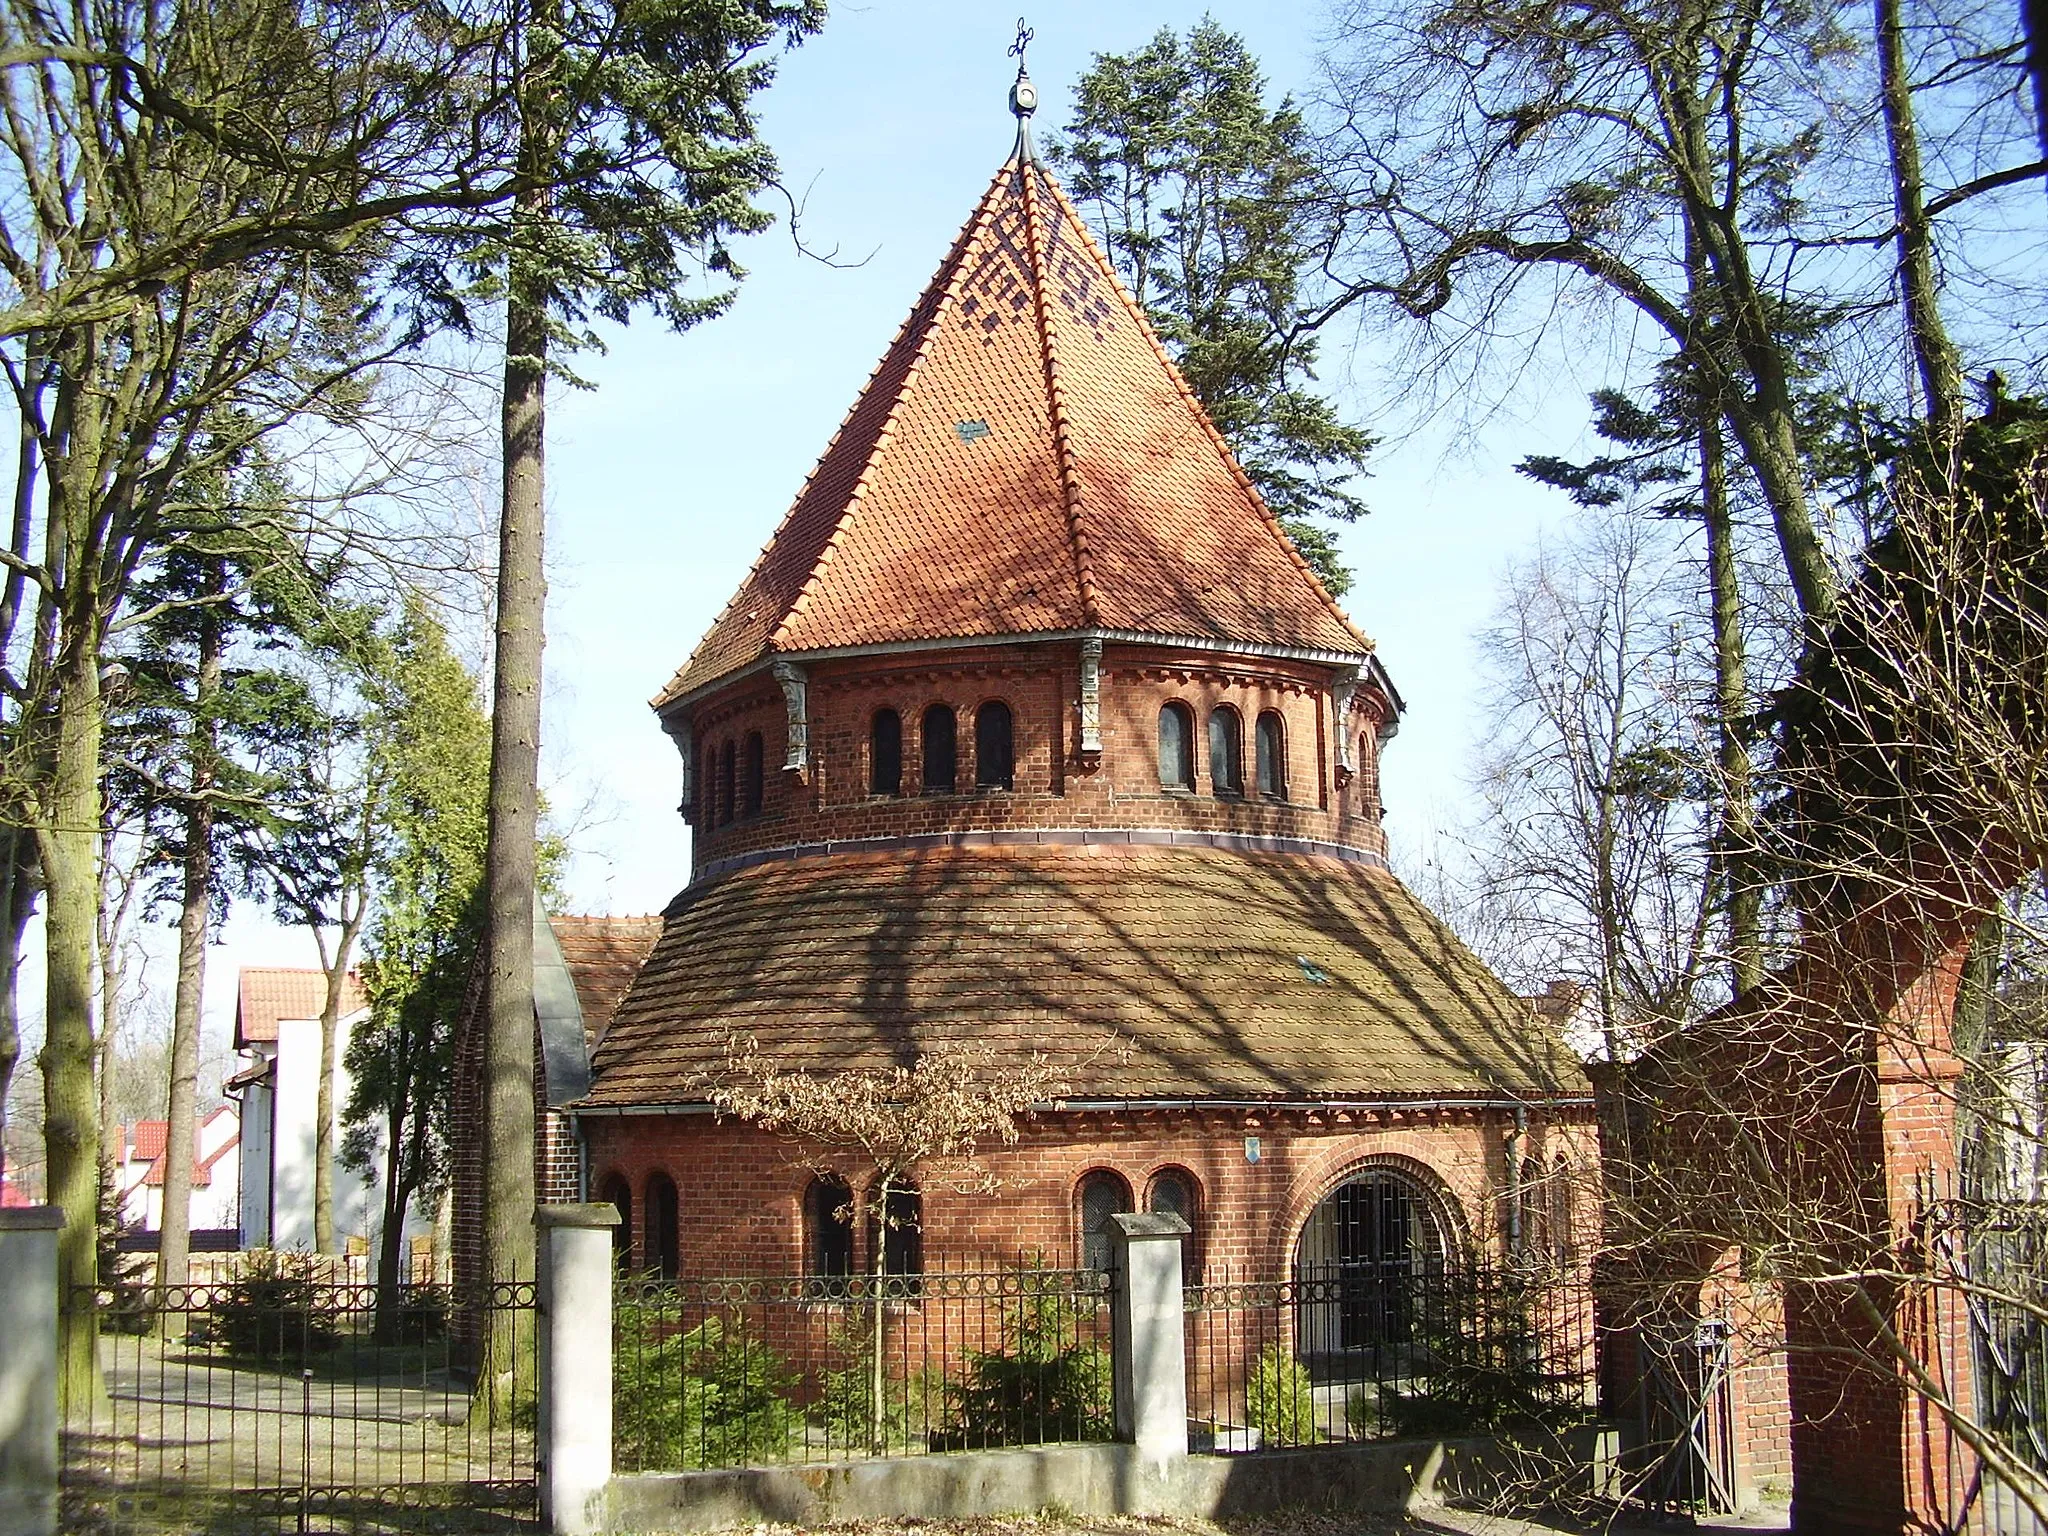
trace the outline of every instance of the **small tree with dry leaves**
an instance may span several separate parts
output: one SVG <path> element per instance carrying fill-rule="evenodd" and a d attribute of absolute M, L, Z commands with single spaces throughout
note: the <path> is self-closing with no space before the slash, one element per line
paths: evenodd
<path fill-rule="evenodd" d="M 892 1195 L 916 1188 L 916 1174 L 938 1175 L 963 1192 L 993 1192 L 1001 1181 L 976 1163 L 976 1153 L 987 1144 L 1013 1145 L 1020 1139 L 1019 1119 L 1037 1109 L 1055 1107 L 1070 1089 L 1059 1070 L 1039 1052 L 1018 1059 L 986 1047 L 943 1042 L 918 1050 L 908 1065 L 834 1070 L 791 1069 L 779 1065 L 751 1038 L 729 1040 L 724 1064 L 708 1095 L 717 1110 L 790 1137 L 819 1172 L 850 1173 L 837 1159 L 857 1158 L 868 1176 L 852 1195 L 850 1216 L 864 1215 L 874 1239 L 869 1256 L 871 1323 L 869 1370 L 870 1446 L 878 1454 L 884 1446 L 884 1270 L 887 1233 L 906 1220 L 891 1209 Z"/>

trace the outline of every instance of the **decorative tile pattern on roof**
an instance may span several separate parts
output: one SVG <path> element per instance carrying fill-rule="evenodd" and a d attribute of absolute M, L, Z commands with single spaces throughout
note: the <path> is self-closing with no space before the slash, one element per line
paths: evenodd
<path fill-rule="evenodd" d="M 729 1038 L 750 1036 L 788 1065 L 824 1070 L 886 1063 L 938 1038 L 967 1038 L 1023 1053 L 1044 1051 L 1074 1066 L 1077 1096 L 1115 1099 L 1361 1097 L 1504 1093 L 1532 1097 L 1588 1091 L 1582 1069 L 1558 1039 L 1390 875 L 1339 860 L 1136 846 L 958 848 L 915 855 L 820 857 L 760 866 L 686 891 L 667 912 L 665 930 L 595 1053 L 591 1106 L 663 1105 L 703 1096 L 691 1083 L 721 1064 Z"/>
<path fill-rule="evenodd" d="M 1241 472 L 1074 210 L 1044 168 L 1010 163 L 1001 170 L 756 565 L 657 704 L 781 652 L 928 639 L 1027 634 L 1095 626 L 1358 654 L 1371 648 L 1318 585 Z"/>

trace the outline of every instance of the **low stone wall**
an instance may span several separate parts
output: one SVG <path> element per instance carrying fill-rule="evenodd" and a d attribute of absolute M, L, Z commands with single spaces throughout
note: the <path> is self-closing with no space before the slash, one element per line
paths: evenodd
<path fill-rule="evenodd" d="M 800 1466 L 618 1476 L 609 1483 L 607 1530 L 620 1533 L 705 1532 L 771 1522 L 812 1525 L 845 1520 L 903 1518 L 935 1519 L 1032 1512 L 1053 1506 L 1081 1516 L 1142 1515 L 1218 1518 L 1303 1508 L 1392 1513 L 1459 1500 L 1487 1500 L 1516 1481 L 1523 1454 L 1491 1437 L 1396 1441 L 1228 1456 L 1147 1458 L 1132 1444 L 1110 1443 L 957 1453 Z M 1605 1487 L 1619 1451 L 1619 1436 L 1609 1428 L 1575 1430 L 1546 1453 L 1579 1469 L 1588 1489 Z"/>

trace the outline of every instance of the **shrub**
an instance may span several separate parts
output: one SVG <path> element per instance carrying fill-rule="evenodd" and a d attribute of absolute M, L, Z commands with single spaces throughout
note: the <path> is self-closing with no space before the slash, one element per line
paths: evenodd
<path fill-rule="evenodd" d="M 1585 1419 L 1585 1408 L 1573 1392 L 1579 1378 L 1553 1372 L 1544 1357 L 1540 1339 L 1530 1320 L 1527 1300 L 1510 1285 L 1481 1283 L 1447 1310 L 1443 1318 L 1419 1334 L 1424 1372 L 1411 1386 L 1386 1385 L 1379 1394 L 1378 1416 L 1382 1432 L 1398 1436 L 1451 1435 L 1529 1428 L 1562 1429 Z"/>
<path fill-rule="evenodd" d="M 249 1254 L 234 1277 L 217 1288 L 202 1332 L 204 1339 L 232 1355 L 262 1360 L 299 1359 L 331 1350 L 340 1340 L 340 1305 L 318 1277 L 316 1262 L 310 1254 L 259 1249 Z"/>
<path fill-rule="evenodd" d="M 1097 1305 L 1093 1297 L 1078 1300 L 1049 1288 L 1031 1288 L 1019 1299 L 1015 1314 L 1004 1319 L 1002 1348 L 967 1355 L 962 1380 L 948 1386 L 946 1425 L 928 1436 L 933 1450 L 971 1449 L 1041 1443 L 1048 1441 L 1107 1439 L 1111 1433 L 1111 1366 L 1106 1350 L 1078 1338 L 1080 1313 Z"/>
<path fill-rule="evenodd" d="M 1260 1430 L 1263 1443 L 1271 1445 L 1313 1444 L 1319 1437 L 1316 1405 L 1309 1370 L 1278 1344 L 1269 1344 L 1261 1353 L 1247 1382 L 1247 1419 L 1250 1426 Z"/>
<path fill-rule="evenodd" d="M 828 1364 L 820 1376 L 820 1392 L 811 1409 L 811 1423 L 826 1431 L 832 1445 L 866 1449 L 875 1436 L 873 1407 L 872 1314 L 859 1308 L 833 1331 L 827 1346 Z M 925 1378 L 920 1371 L 900 1380 L 883 1377 L 881 1436 L 884 1445 L 907 1445 L 922 1418 Z"/>
<path fill-rule="evenodd" d="M 123 1250 L 123 1241 L 143 1228 L 125 1215 L 118 1195 L 114 1165 L 102 1159 L 97 1181 L 96 1238 L 98 1288 L 102 1297 L 101 1328 L 111 1332 L 137 1334 L 147 1331 L 155 1319 L 148 1286 L 142 1278 L 143 1256 Z"/>
<path fill-rule="evenodd" d="M 615 1326 L 614 1415 L 618 1452 L 623 1463 L 647 1469 L 682 1469 L 737 1466 L 774 1459 L 785 1453 L 800 1423 L 788 1395 L 793 1381 L 778 1354 L 748 1335 L 741 1321 L 714 1314 L 687 1331 L 664 1318 L 658 1301 L 620 1306 Z"/>

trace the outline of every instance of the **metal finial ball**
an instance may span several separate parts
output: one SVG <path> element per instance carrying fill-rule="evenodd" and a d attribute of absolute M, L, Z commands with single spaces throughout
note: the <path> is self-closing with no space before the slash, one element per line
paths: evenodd
<path fill-rule="evenodd" d="M 1014 84 L 1010 93 L 1010 105 L 1013 113 L 1021 118 L 1032 116 L 1039 101 L 1035 86 L 1027 77 L 1021 76 Z"/>

